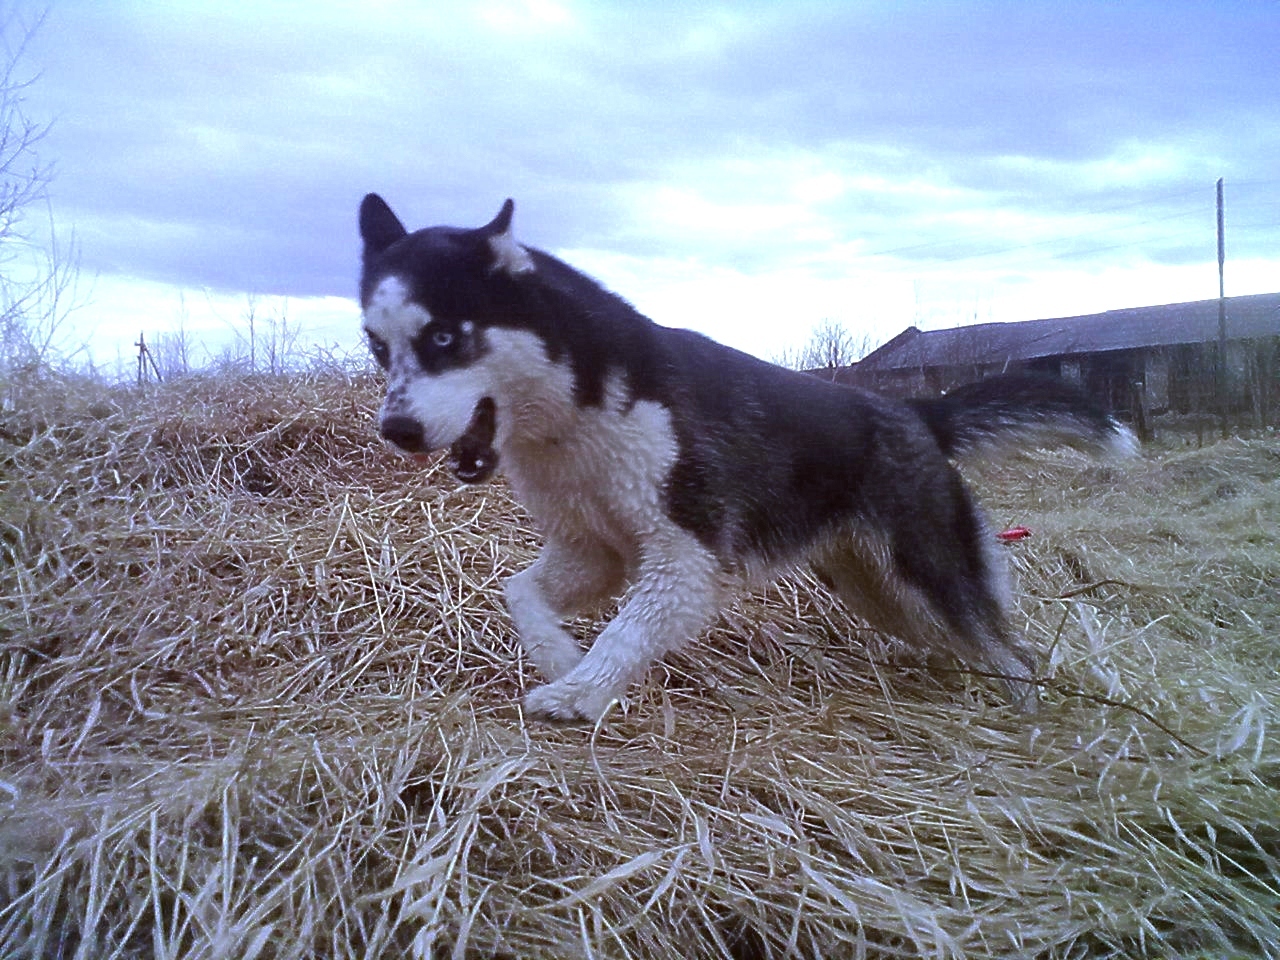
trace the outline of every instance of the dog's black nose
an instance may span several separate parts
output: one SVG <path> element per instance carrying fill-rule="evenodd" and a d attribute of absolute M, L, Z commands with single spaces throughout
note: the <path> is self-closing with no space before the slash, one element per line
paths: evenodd
<path fill-rule="evenodd" d="M 425 452 L 425 443 L 422 425 L 415 418 L 399 415 L 385 417 L 380 424 L 380 433 L 384 439 L 411 453 Z"/>

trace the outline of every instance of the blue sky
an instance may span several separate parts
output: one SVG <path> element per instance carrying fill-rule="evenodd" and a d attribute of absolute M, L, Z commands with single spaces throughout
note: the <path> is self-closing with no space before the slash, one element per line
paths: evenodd
<path fill-rule="evenodd" d="M 70 328 L 104 358 L 181 320 L 196 338 L 226 338 L 252 294 L 260 314 L 283 310 L 310 340 L 357 344 L 355 208 L 364 192 L 381 192 L 410 226 L 486 223 L 508 195 L 516 199 L 516 234 L 592 274 L 662 324 L 691 327 L 764 357 L 804 342 L 815 323 L 832 319 L 874 344 L 908 326 L 1025 319 L 1217 296 L 1214 181 L 1226 178 L 1228 294 L 1280 291 L 1280 4 L 1269 2 L 738 3 L 505 0 L 486 2 L 234 3 L 55 0 L 25 57 L 27 114 L 54 124 L 39 153 L 57 166 L 50 197 L 58 230 L 76 234 L 87 301 Z M 39 10 L 20 1 L 10 32 Z"/>

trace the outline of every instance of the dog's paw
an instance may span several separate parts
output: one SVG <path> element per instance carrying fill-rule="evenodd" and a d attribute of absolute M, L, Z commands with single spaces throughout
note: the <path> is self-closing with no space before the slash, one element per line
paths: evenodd
<path fill-rule="evenodd" d="M 602 716 L 617 696 L 611 691 L 564 681 L 559 681 L 536 688 L 526 695 L 524 705 L 526 714 L 537 718 L 564 721 L 584 721 L 593 723 Z"/>

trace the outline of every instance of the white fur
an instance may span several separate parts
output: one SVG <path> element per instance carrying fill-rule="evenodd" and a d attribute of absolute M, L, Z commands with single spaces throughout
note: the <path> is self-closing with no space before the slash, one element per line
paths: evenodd
<path fill-rule="evenodd" d="M 655 659 L 697 636 L 712 621 L 721 601 L 722 579 L 718 561 L 708 549 L 667 517 L 663 504 L 663 482 L 675 460 L 678 447 L 667 408 L 647 400 L 625 405 L 620 384 L 610 384 L 602 407 L 575 407 L 568 392 L 572 380 L 564 379 L 559 420 L 540 417 L 533 423 L 512 424 L 498 435 L 499 458 L 521 501 L 539 522 L 547 542 L 536 563 L 507 584 L 508 605 L 527 656 L 553 682 L 530 693 L 525 704 L 532 714 L 567 719 L 597 719 Z M 562 618 L 590 610 L 613 596 L 630 583 L 621 608 L 585 655 L 561 625 Z"/>
<path fill-rule="evenodd" d="M 1139 439 L 1132 429 L 1125 425 L 1113 420 L 1113 433 L 1110 439 L 1107 455 L 1115 459 L 1127 459 L 1135 457 L 1140 453 L 1141 445 Z"/>
<path fill-rule="evenodd" d="M 565 675 L 529 693 L 525 707 L 533 714 L 564 719 L 597 719 L 632 681 L 638 680 L 651 662 L 703 632 L 720 606 L 719 571 L 716 559 L 691 536 L 671 523 L 666 528 L 644 542 L 634 558 L 637 567 L 633 583 L 617 616 L 606 626 L 588 652 L 578 660 Z M 531 641 L 521 634 L 527 651 Z"/>
<path fill-rule="evenodd" d="M 373 293 L 365 310 L 366 327 L 385 338 L 395 332 L 404 332 L 411 335 L 431 320 L 430 315 L 424 308 L 408 300 L 408 290 L 401 278 L 393 275 L 383 279 Z"/>
<path fill-rule="evenodd" d="M 476 404 L 486 395 L 483 371 L 475 367 L 459 370 L 451 370 L 436 376 L 417 375 L 408 379 L 399 395 L 389 394 L 380 414 L 384 418 L 395 415 L 411 416 L 422 424 L 426 449 L 431 450 L 449 446 L 467 431 Z"/>
<path fill-rule="evenodd" d="M 434 375 L 421 371 L 409 342 L 433 319 L 425 309 L 408 301 L 404 283 L 389 277 L 375 290 L 364 318 L 367 329 L 387 343 L 390 351 L 388 392 L 381 415 L 411 416 L 421 422 L 428 447 L 448 446 L 465 432 L 477 401 L 492 397 L 497 409 L 496 447 L 500 466 L 543 531 L 547 541 L 537 561 L 506 584 L 506 598 L 526 656 L 551 683 L 530 692 L 525 703 L 530 714 L 566 719 L 596 719 L 656 659 L 698 635 L 713 619 L 722 599 L 723 577 L 714 554 L 666 515 L 662 487 L 678 453 L 669 410 L 651 401 L 628 402 L 622 383 L 608 382 L 601 406 L 584 407 L 574 403 L 572 369 L 549 358 L 542 340 L 531 332 L 498 328 L 484 330 L 486 352 L 472 365 Z M 561 625 L 562 620 L 617 596 L 629 582 L 621 610 L 585 654 Z"/>
<path fill-rule="evenodd" d="M 495 256 L 494 269 L 501 269 L 512 274 L 526 273 L 535 270 L 535 265 L 527 250 L 516 241 L 512 232 L 509 228 L 506 232 L 489 237 L 489 245 Z"/>

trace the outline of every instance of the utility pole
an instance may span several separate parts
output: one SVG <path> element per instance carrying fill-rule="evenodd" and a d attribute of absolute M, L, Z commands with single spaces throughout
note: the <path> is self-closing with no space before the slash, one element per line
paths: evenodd
<path fill-rule="evenodd" d="M 139 387 L 146 383 L 148 364 L 158 383 L 163 382 L 162 377 L 154 356 L 145 342 L 144 332 L 140 332 L 139 340 L 134 344 L 138 349 L 138 367 L 137 378 Z"/>
<path fill-rule="evenodd" d="M 1217 249 L 1219 280 L 1218 353 L 1217 386 L 1222 436 L 1225 440 L 1229 436 L 1227 382 L 1227 323 L 1224 272 L 1225 251 L 1224 232 L 1224 199 L 1223 178 L 1218 178 L 1216 186 L 1217 208 Z"/>

